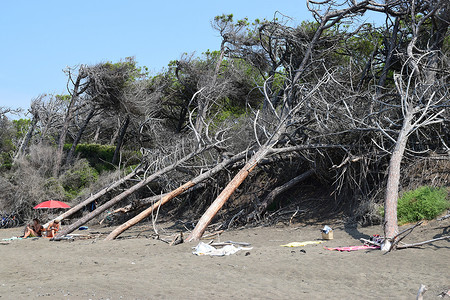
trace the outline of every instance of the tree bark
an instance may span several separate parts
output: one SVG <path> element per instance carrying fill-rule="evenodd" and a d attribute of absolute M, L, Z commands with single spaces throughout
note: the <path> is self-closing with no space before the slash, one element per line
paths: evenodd
<path fill-rule="evenodd" d="M 160 176 L 176 168 L 180 164 L 185 162 L 213 146 L 207 146 L 209 147 L 204 147 L 184 157 L 178 161 L 154 173 L 145 179 L 136 184 L 127 190 L 116 196 L 107 202 L 102 205 L 98 207 L 93 211 L 78 220 L 74 223 L 62 230 L 57 236 L 58 237 L 68 234 L 72 232 L 80 226 L 81 226 L 112 206 L 118 203 L 127 197 L 148 184 Z"/>
<path fill-rule="evenodd" d="M 26 150 L 33 134 L 35 128 L 39 118 L 38 117 L 37 113 L 36 115 L 34 115 L 29 128 L 26 135 L 22 141 L 22 142 L 13 160 L 13 165 L 23 152 L 24 154 Z"/>
<path fill-rule="evenodd" d="M 389 240 L 396 236 L 398 232 L 397 211 L 398 194 L 399 190 L 401 167 L 401 163 L 408 139 L 408 136 L 412 128 L 412 120 L 414 113 L 412 109 L 406 111 L 406 113 L 402 128 L 397 138 L 395 146 L 390 159 L 387 183 L 384 207 L 384 220 L 385 242 L 382 246 L 382 251 L 389 251 L 391 242 Z"/>
<path fill-rule="evenodd" d="M 123 183 L 132 178 L 136 175 L 143 172 L 143 170 L 141 169 L 136 169 L 128 175 L 106 187 L 96 193 L 96 194 L 92 195 L 85 200 L 68 210 L 56 218 L 50 221 L 43 226 L 45 227 L 49 225 L 47 224 L 49 224 L 55 220 L 59 220 L 60 221 L 70 216 L 81 209 L 82 209 L 87 205 L 104 195 L 110 191 L 111 191 Z"/>
<path fill-rule="evenodd" d="M 58 176 L 61 168 L 63 153 L 64 145 L 69 126 L 72 119 L 73 108 L 79 97 L 79 95 L 83 93 L 86 89 L 86 86 L 81 90 L 81 80 L 86 76 L 82 74 L 82 67 L 81 67 L 78 74 L 77 78 L 74 84 L 70 102 L 67 110 L 64 122 L 59 139 L 57 152 L 56 155 L 55 164 L 53 172 L 53 175 L 56 179 Z"/>
<path fill-rule="evenodd" d="M 119 156 L 121 147 L 122 146 L 125 134 L 130 121 L 130 117 L 131 116 L 127 115 L 123 124 L 120 130 L 120 133 L 118 137 L 117 144 L 113 157 L 112 162 L 114 164 L 116 164 L 118 161 Z"/>
<path fill-rule="evenodd" d="M 191 241 L 199 240 L 203 234 L 209 224 L 220 209 L 234 192 L 247 177 L 251 171 L 255 168 L 259 161 L 265 157 L 270 150 L 270 147 L 266 144 L 261 147 L 252 157 L 240 171 L 235 176 L 228 184 L 203 215 L 192 232 L 191 233 L 186 240 L 190 242 Z"/>
<path fill-rule="evenodd" d="M 76 149 L 76 147 L 80 141 L 83 134 L 88 124 L 94 115 L 95 113 L 95 108 L 92 108 L 89 112 L 89 113 L 83 124 L 79 130 L 76 137 L 68 154 L 67 153 L 66 164 L 71 164 L 73 159 L 74 154 Z"/>
<path fill-rule="evenodd" d="M 161 199 L 150 207 L 117 228 L 107 236 L 105 240 L 112 240 L 129 228 L 133 226 L 147 217 L 152 213 L 154 209 L 162 205 L 201 182 L 211 177 L 215 174 L 222 170 L 229 165 L 245 158 L 247 152 L 236 155 L 230 158 L 226 159 L 208 171 L 198 176 L 192 180 L 184 184 L 173 191 L 164 195 Z"/>
<path fill-rule="evenodd" d="M 258 208 L 258 215 L 260 216 L 266 211 L 268 206 L 273 202 L 276 196 L 284 192 L 293 187 L 300 182 L 306 179 L 316 172 L 314 171 L 316 170 L 309 170 L 299 175 L 282 185 L 277 187 L 270 192 L 263 201 Z"/>

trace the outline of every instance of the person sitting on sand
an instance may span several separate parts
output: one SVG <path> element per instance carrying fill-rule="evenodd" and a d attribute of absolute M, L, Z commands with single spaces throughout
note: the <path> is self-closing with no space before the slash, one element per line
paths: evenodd
<path fill-rule="evenodd" d="M 60 230 L 60 222 L 59 220 L 55 220 L 49 224 L 47 228 L 46 230 L 45 228 L 46 233 L 46 237 L 50 238 L 54 237 L 56 233 Z"/>
<path fill-rule="evenodd" d="M 32 237 L 41 237 L 44 230 L 43 226 L 40 223 L 39 219 L 35 218 L 32 224 L 29 224 L 25 227 L 24 232 L 23 238 Z"/>

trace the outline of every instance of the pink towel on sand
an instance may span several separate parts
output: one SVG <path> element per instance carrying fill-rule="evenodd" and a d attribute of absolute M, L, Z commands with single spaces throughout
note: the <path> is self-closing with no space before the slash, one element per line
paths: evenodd
<path fill-rule="evenodd" d="M 355 246 L 343 247 L 331 248 L 323 247 L 328 250 L 345 251 L 353 251 L 369 249 L 377 249 L 381 248 L 379 246 L 367 245 L 364 245 L 360 246 Z"/>

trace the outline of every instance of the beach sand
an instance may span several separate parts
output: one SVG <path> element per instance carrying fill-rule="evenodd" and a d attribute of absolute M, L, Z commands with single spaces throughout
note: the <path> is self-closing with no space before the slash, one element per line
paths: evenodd
<path fill-rule="evenodd" d="M 381 233 L 381 226 L 363 227 L 348 226 L 339 222 L 329 222 L 334 232 L 334 239 L 321 244 L 294 248 L 280 247 L 280 245 L 295 242 L 321 240 L 320 230 L 324 224 L 294 224 L 290 226 L 245 228 L 226 231 L 214 240 L 252 243 L 253 250 L 244 250 L 226 257 L 194 256 L 191 249 L 198 243 L 185 243 L 173 246 L 151 237 L 153 232 L 149 225 L 136 226 L 122 235 L 121 239 L 106 242 L 102 240 L 113 228 L 95 226 L 86 231 L 74 232 L 80 234 L 90 234 L 91 238 L 54 242 L 43 238 L 16 240 L 0 245 L 0 299 L 215 299 L 233 298 L 248 299 L 414 299 L 421 284 L 428 286 L 424 299 L 433 299 L 450 288 L 450 240 L 442 240 L 422 247 L 395 251 L 385 254 L 379 250 L 363 250 L 350 252 L 327 251 L 324 246 L 331 247 L 361 245 L 359 238 Z M 432 221 L 416 229 L 404 242 L 417 242 L 450 234 L 450 219 L 442 221 Z M 0 239 L 21 235 L 22 228 L 0 229 Z M 168 224 L 160 224 L 158 230 L 168 236 L 177 232 L 170 229 Z"/>

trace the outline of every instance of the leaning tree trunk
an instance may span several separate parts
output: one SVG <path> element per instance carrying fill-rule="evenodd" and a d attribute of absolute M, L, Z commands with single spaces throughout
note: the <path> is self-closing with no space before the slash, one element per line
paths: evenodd
<path fill-rule="evenodd" d="M 120 151 L 121 147 L 123 143 L 124 137 L 130 121 L 130 117 L 128 114 L 125 119 L 124 123 L 121 128 L 120 131 L 117 142 L 117 145 L 113 156 L 112 163 L 115 164 L 118 162 Z"/>
<path fill-rule="evenodd" d="M 406 111 L 402 128 L 397 138 L 395 146 L 390 159 L 387 183 L 384 207 L 384 221 L 385 241 L 382 246 L 382 251 L 389 251 L 391 244 L 390 240 L 396 236 L 398 232 L 397 207 L 400 179 L 401 167 L 401 163 L 408 139 L 408 136 L 412 128 L 412 118 L 414 114 L 413 108 Z"/>
<path fill-rule="evenodd" d="M 271 148 L 267 143 L 258 150 L 239 172 L 235 176 L 228 184 L 203 215 L 200 219 L 196 226 L 189 236 L 188 235 L 187 241 L 199 240 L 203 234 L 209 224 L 220 209 L 234 192 L 240 185 L 248 176 L 253 169 L 257 166 L 258 162 L 266 156 L 269 152 Z"/>
<path fill-rule="evenodd" d="M 88 124 L 94 115 L 95 113 L 95 108 L 92 108 L 89 113 L 83 124 L 79 130 L 75 139 L 70 150 L 69 151 L 66 158 L 66 164 L 71 164 L 73 159 L 74 154 L 76 149 L 76 147 L 80 141 L 83 134 Z"/>
<path fill-rule="evenodd" d="M 165 194 L 159 201 L 155 203 L 150 207 L 143 211 L 139 214 L 125 223 L 118 227 L 107 236 L 105 240 L 112 240 L 129 228 L 133 226 L 147 217 L 157 208 L 162 205 L 184 192 L 201 182 L 211 177 L 215 174 L 222 170 L 229 165 L 245 158 L 247 152 L 236 155 L 223 161 L 208 171 L 200 175 L 169 193 Z"/>
<path fill-rule="evenodd" d="M 57 238 L 72 232 L 80 226 L 81 226 L 111 207 L 148 184 L 162 175 L 174 169 L 179 165 L 185 162 L 199 154 L 204 151 L 212 147 L 213 146 L 209 146 L 201 148 L 197 151 L 190 154 L 186 156 L 172 164 L 154 173 L 125 191 L 110 200 L 102 205 L 98 207 L 93 211 L 86 215 L 81 218 L 74 223 L 67 227 L 58 234 Z"/>
<path fill-rule="evenodd" d="M 166 203 L 172 199 L 186 191 L 190 188 L 196 184 L 191 181 L 189 181 L 175 190 L 162 197 L 160 200 L 155 203 L 149 208 L 148 208 L 133 218 L 129 220 L 125 223 L 119 226 L 110 233 L 104 240 L 113 240 L 124 231 L 133 226 L 148 216 L 157 208 Z"/>
<path fill-rule="evenodd" d="M 75 81 L 71 99 L 68 107 L 63 125 L 59 139 L 57 153 L 56 152 L 55 165 L 53 171 L 53 177 L 58 177 L 61 168 L 64 146 L 64 145 L 69 126 L 72 119 L 73 109 L 74 106 L 77 101 L 80 94 L 80 87 L 82 76 L 83 75 L 79 74 L 76 81 Z"/>
<path fill-rule="evenodd" d="M 55 220 L 59 221 L 64 219 L 70 216 L 83 208 L 87 205 L 114 189 L 123 183 L 137 175 L 143 172 L 143 169 L 139 168 L 138 168 L 126 176 L 121 179 L 116 181 L 110 185 L 97 192 L 96 194 L 92 195 L 85 200 L 70 209 L 44 225 L 44 227 L 46 227 L 52 222 Z"/>
<path fill-rule="evenodd" d="M 258 215 L 260 216 L 266 211 L 268 206 L 274 201 L 276 196 L 280 194 L 293 187 L 300 182 L 310 177 L 311 175 L 315 173 L 315 170 L 309 170 L 295 177 L 284 184 L 275 188 L 270 192 L 259 206 L 258 209 Z"/>
<path fill-rule="evenodd" d="M 22 141 L 22 142 L 13 160 L 13 165 L 23 152 L 24 154 L 26 150 L 30 141 L 39 118 L 38 117 L 37 113 L 36 115 L 34 115 L 29 128 L 26 135 Z"/>

